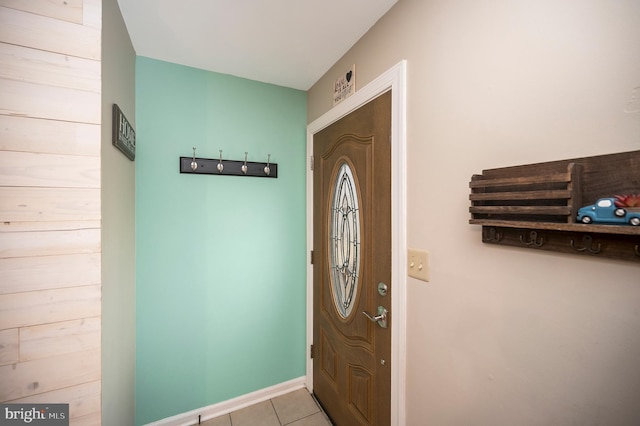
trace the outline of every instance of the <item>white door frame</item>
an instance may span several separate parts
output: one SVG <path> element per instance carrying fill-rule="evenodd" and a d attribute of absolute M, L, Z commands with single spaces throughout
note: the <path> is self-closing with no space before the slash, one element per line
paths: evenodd
<path fill-rule="evenodd" d="M 405 396 L 406 368 L 406 303 L 407 265 L 406 238 L 406 75 L 406 61 L 403 60 L 307 126 L 307 157 L 310 161 L 313 154 L 313 138 L 315 134 L 386 91 L 392 90 L 391 154 L 392 250 L 391 286 L 392 296 L 390 312 L 391 321 L 391 426 L 405 426 L 406 419 Z M 307 269 L 307 350 L 306 379 L 309 391 L 313 392 L 313 361 L 310 357 L 310 347 L 313 342 L 313 266 L 308 262 Z M 307 248 L 309 253 L 313 248 L 313 173 L 308 166 L 306 178 L 307 202 Z"/>

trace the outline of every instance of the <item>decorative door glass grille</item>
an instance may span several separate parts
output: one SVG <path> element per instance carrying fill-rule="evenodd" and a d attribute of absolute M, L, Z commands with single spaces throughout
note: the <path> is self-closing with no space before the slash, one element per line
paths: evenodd
<path fill-rule="evenodd" d="M 331 288 L 335 307 L 341 317 L 346 318 L 350 316 L 357 298 L 360 272 L 360 215 L 357 189 L 351 169 L 347 163 L 343 163 L 338 172 L 333 190 L 330 221 L 329 244 L 329 260 L 331 271 Z"/>

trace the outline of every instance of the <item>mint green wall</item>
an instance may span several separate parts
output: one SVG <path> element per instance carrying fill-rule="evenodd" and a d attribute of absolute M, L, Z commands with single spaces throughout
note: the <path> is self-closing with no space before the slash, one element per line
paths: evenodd
<path fill-rule="evenodd" d="M 305 375 L 305 164 L 306 92 L 300 91 L 139 57 L 136 62 L 136 323 L 136 424 L 143 424 L 229 399 Z M 200 157 L 217 158 L 221 148 L 225 159 L 243 159 L 245 150 L 249 152 L 249 161 L 266 161 L 267 153 L 278 166 L 278 179 L 179 174 L 179 156 L 190 156 L 194 145 Z"/>

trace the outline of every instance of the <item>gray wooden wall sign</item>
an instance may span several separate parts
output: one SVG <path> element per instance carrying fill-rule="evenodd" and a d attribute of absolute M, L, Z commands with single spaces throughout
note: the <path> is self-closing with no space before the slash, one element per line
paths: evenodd
<path fill-rule="evenodd" d="M 133 162 L 135 158 L 135 131 L 117 104 L 113 104 L 112 125 L 112 143 L 119 149 Z"/>

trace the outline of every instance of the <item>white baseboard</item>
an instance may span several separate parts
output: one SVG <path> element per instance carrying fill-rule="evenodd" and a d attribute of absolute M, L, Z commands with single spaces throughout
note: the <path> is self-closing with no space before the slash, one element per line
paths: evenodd
<path fill-rule="evenodd" d="M 203 422 L 214 418 L 276 397 L 306 387 L 306 381 L 304 376 L 244 395 L 225 401 L 157 421 L 146 425 L 147 426 L 188 426 L 197 425 L 199 419 Z"/>

